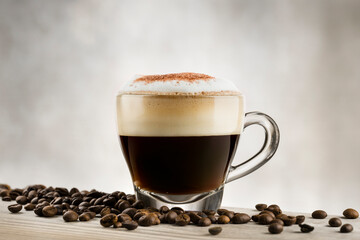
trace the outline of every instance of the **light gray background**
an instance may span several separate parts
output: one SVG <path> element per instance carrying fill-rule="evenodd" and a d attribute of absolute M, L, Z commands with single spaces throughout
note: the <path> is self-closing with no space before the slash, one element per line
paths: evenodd
<path fill-rule="evenodd" d="M 360 85 L 360 1 L 148 1 L 20 1 L 0 0 L 0 180 L 18 188 L 33 183 L 70 187 L 74 185 L 84 189 L 95 188 L 106 191 L 121 190 L 132 193 L 131 180 L 118 143 L 115 116 L 115 97 L 122 84 L 137 73 L 147 74 L 190 71 L 205 73 L 233 80 L 247 98 L 247 111 L 259 110 L 269 114 L 277 121 L 281 131 L 280 147 L 274 158 L 262 168 L 250 175 L 227 185 L 223 201 L 225 206 L 252 207 L 258 202 L 277 203 L 284 209 L 296 211 L 311 211 L 320 207 L 332 213 L 341 213 L 345 207 L 360 208 L 360 127 L 359 89 Z M 262 128 L 253 127 L 244 133 L 235 162 L 243 161 L 259 149 L 263 140 Z"/>

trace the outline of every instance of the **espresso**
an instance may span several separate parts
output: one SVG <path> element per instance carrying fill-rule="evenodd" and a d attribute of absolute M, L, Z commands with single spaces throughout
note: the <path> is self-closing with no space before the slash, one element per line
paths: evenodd
<path fill-rule="evenodd" d="M 223 184 L 230 163 L 235 153 L 240 134 L 234 134 L 232 135 L 204 136 L 178 136 L 166 137 L 124 136 L 120 135 L 121 146 L 131 174 L 135 186 L 141 189 L 157 193 L 174 194 L 190 194 L 208 192 L 216 189 Z"/>

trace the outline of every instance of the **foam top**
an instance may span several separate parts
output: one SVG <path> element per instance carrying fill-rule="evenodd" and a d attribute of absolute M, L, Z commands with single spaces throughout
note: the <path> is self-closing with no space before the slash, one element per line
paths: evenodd
<path fill-rule="evenodd" d="M 240 94 L 238 89 L 231 81 L 213 77 L 205 74 L 185 72 L 187 73 L 175 73 L 159 75 L 138 75 L 124 86 L 122 93 L 135 94 L 146 94 L 169 95 L 236 95 Z"/>

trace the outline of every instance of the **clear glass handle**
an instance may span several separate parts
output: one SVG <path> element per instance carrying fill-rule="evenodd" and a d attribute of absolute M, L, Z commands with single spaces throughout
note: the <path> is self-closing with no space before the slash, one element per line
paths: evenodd
<path fill-rule="evenodd" d="M 265 140 L 263 145 L 260 151 L 254 156 L 248 160 L 242 163 L 235 166 L 231 166 L 227 178 L 226 183 L 230 182 L 234 180 L 242 177 L 256 170 L 269 161 L 276 151 L 279 144 L 280 135 L 279 130 L 277 125 L 273 119 L 267 115 L 260 112 L 250 112 L 245 115 L 244 129 L 253 124 L 257 124 L 263 127 L 265 131 Z"/>

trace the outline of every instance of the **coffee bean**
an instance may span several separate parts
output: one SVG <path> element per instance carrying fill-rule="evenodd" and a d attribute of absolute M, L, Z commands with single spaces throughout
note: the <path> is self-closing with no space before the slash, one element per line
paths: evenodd
<path fill-rule="evenodd" d="M 43 216 L 48 217 L 52 217 L 56 215 L 58 211 L 56 207 L 49 205 L 51 206 L 45 206 L 42 210 Z"/>
<path fill-rule="evenodd" d="M 91 214 L 93 212 L 86 212 L 82 213 L 79 217 L 79 220 L 82 221 L 88 221 L 92 219 Z"/>
<path fill-rule="evenodd" d="M 274 213 L 270 211 L 266 210 L 265 210 L 261 212 L 260 211 L 259 215 L 266 214 L 270 215 L 271 217 L 276 218 Z"/>
<path fill-rule="evenodd" d="M 340 232 L 343 233 L 349 233 L 353 231 L 353 226 L 350 224 L 345 224 L 340 228 Z"/>
<path fill-rule="evenodd" d="M 17 197 L 21 195 L 22 194 L 17 191 L 15 190 L 17 189 L 12 189 L 14 190 L 10 190 L 9 195 L 11 199 L 12 200 L 16 200 Z"/>
<path fill-rule="evenodd" d="M 179 226 L 184 226 L 190 223 L 190 216 L 188 214 L 182 213 L 183 214 L 179 214 L 176 218 L 175 220 L 175 224 Z"/>
<path fill-rule="evenodd" d="M 109 198 L 105 198 L 103 202 L 104 205 L 109 206 L 114 206 L 116 202 L 116 198 L 114 197 L 107 197 Z"/>
<path fill-rule="evenodd" d="M 117 214 L 118 219 L 118 223 L 119 222 L 131 221 L 132 219 L 128 214 L 122 213 L 118 215 Z"/>
<path fill-rule="evenodd" d="M 274 213 L 275 216 L 282 213 L 282 212 L 279 206 L 275 204 L 268 206 L 265 210 L 269 211 Z"/>
<path fill-rule="evenodd" d="M 4 189 L 9 190 L 11 189 L 9 185 L 7 184 L 0 184 L 0 189 Z"/>
<path fill-rule="evenodd" d="M 70 196 L 75 193 L 80 192 L 77 188 L 71 188 L 71 189 L 69 193 Z"/>
<path fill-rule="evenodd" d="M 126 200 L 125 200 L 121 202 L 118 207 L 118 210 L 122 211 L 121 212 L 125 210 L 126 209 L 131 207 L 131 204 Z"/>
<path fill-rule="evenodd" d="M 251 219 L 255 222 L 258 222 L 259 220 L 260 215 L 252 215 Z"/>
<path fill-rule="evenodd" d="M 193 221 L 194 224 L 198 224 L 199 220 L 203 217 L 201 217 L 194 212 L 190 212 L 189 215 L 192 223 Z"/>
<path fill-rule="evenodd" d="M 203 218 L 202 218 L 198 221 L 197 225 L 200 226 L 207 226 L 211 225 L 211 220 L 209 218 L 205 217 Z M 225 216 L 225 217 L 229 218 L 226 216 Z"/>
<path fill-rule="evenodd" d="M 34 197 L 31 201 L 32 204 L 38 204 L 38 199 L 39 201 L 38 197 Z"/>
<path fill-rule="evenodd" d="M 355 219 L 359 217 L 359 214 L 355 209 L 349 208 L 345 210 L 344 210 L 343 214 L 346 218 L 351 219 Z"/>
<path fill-rule="evenodd" d="M 137 228 L 138 227 L 138 223 L 134 221 L 126 221 L 122 223 L 122 226 L 125 228 L 129 230 L 133 230 Z"/>
<path fill-rule="evenodd" d="M 122 223 L 120 222 L 116 222 L 115 224 L 114 222 L 113 228 L 121 228 L 122 227 Z"/>
<path fill-rule="evenodd" d="M 321 210 L 317 210 L 312 213 L 312 217 L 315 219 L 323 219 L 327 217 L 327 213 L 325 211 Z"/>
<path fill-rule="evenodd" d="M 63 216 L 64 221 L 67 222 L 72 222 L 77 221 L 78 217 L 78 214 L 72 210 L 69 210 L 65 212 Z"/>
<path fill-rule="evenodd" d="M 297 220 L 296 217 L 292 216 L 289 216 L 281 218 L 282 222 L 283 220 L 284 226 L 290 226 L 296 223 Z"/>
<path fill-rule="evenodd" d="M 342 225 L 342 221 L 338 218 L 331 218 L 328 223 L 331 227 L 338 227 Z"/>
<path fill-rule="evenodd" d="M 169 210 L 175 211 L 178 215 L 184 213 L 185 212 L 182 208 L 178 207 L 174 207 Z"/>
<path fill-rule="evenodd" d="M 166 214 L 166 222 L 171 224 L 175 223 L 175 220 L 177 216 L 177 213 L 171 210 L 167 213 Z"/>
<path fill-rule="evenodd" d="M 259 217 L 259 224 L 263 225 L 267 225 L 270 224 L 271 221 L 275 219 L 270 215 L 268 214 L 261 214 Z"/>
<path fill-rule="evenodd" d="M 146 215 L 145 215 L 140 218 L 139 219 L 138 224 L 141 226 L 148 226 L 155 225 L 156 221 L 156 217 L 152 214 L 148 214 Z"/>
<path fill-rule="evenodd" d="M 103 196 L 104 194 L 98 191 L 92 191 L 94 192 L 90 192 L 86 195 L 89 197 L 95 198 L 99 198 Z"/>
<path fill-rule="evenodd" d="M 88 210 L 96 213 L 97 214 L 99 214 L 101 211 L 103 207 L 101 205 L 98 205 L 94 206 L 90 206 L 88 209 Z"/>
<path fill-rule="evenodd" d="M 102 217 L 108 214 L 110 214 L 111 211 L 109 207 L 107 207 L 103 208 L 100 212 L 100 216 Z"/>
<path fill-rule="evenodd" d="M 144 204 L 142 200 L 138 200 L 134 202 L 131 206 L 133 208 L 139 209 L 144 208 Z"/>
<path fill-rule="evenodd" d="M 275 222 L 276 223 L 271 223 L 268 228 L 268 231 L 272 234 L 278 234 L 282 232 L 283 230 L 283 225 L 280 224 Z"/>
<path fill-rule="evenodd" d="M 202 212 L 206 214 L 207 216 L 211 215 L 215 215 L 216 213 L 216 211 L 212 210 L 203 210 Z"/>
<path fill-rule="evenodd" d="M 266 209 L 267 208 L 267 204 L 265 204 L 259 203 L 261 204 L 256 204 L 255 208 L 259 211 L 262 211 Z"/>
<path fill-rule="evenodd" d="M 195 213 L 197 214 L 197 215 L 201 217 L 208 217 L 208 215 L 201 211 L 199 211 Z"/>
<path fill-rule="evenodd" d="M 219 215 L 223 215 L 230 210 L 224 209 L 218 209 L 217 212 Z"/>
<path fill-rule="evenodd" d="M 206 216 L 211 220 L 211 223 L 216 223 L 217 221 L 217 217 L 216 219 L 215 215 L 210 215 Z"/>
<path fill-rule="evenodd" d="M 123 213 L 129 215 L 132 219 L 136 213 L 137 209 L 135 208 L 128 208 L 126 209 L 121 213 Z"/>
<path fill-rule="evenodd" d="M 301 232 L 306 233 L 312 232 L 314 229 L 314 227 L 307 224 L 299 224 L 299 225 Z"/>
<path fill-rule="evenodd" d="M 222 228 L 220 227 L 212 227 L 208 229 L 209 233 L 212 235 L 218 235 L 220 232 L 221 234 Z"/>
<path fill-rule="evenodd" d="M 275 219 L 271 221 L 270 224 L 276 223 L 281 225 L 284 226 L 284 222 L 280 219 Z"/>
<path fill-rule="evenodd" d="M 234 212 L 232 211 L 228 211 L 223 214 L 224 215 L 230 218 L 231 220 L 234 216 Z"/>
<path fill-rule="evenodd" d="M 133 216 L 133 220 L 137 221 L 142 217 L 147 215 L 150 213 L 144 212 L 138 212 Z"/>
<path fill-rule="evenodd" d="M 35 209 L 35 204 L 29 203 L 27 203 L 24 207 L 25 210 L 27 211 L 31 211 Z"/>
<path fill-rule="evenodd" d="M 159 209 L 158 209 L 154 207 L 147 207 L 146 209 L 150 211 L 148 212 L 159 212 Z"/>
<path fill-rule="evenodd" d="M 302 224 L 305 220 L 305 216 L 303 215 L 299 215 L 297 216 L 296 217 L 296 224 Z"/>
<path fill-rule="evenodd" d="M 4 189 L 0 191 L 0 197 L 11 196 L 9 194 L 9 190 L 5 189 Z"/>
<path fill-rule="evenodd" d="M 230 218 L 229 217 L 225 215 L 223 215 L 219 216 L 219 218 L 217 219 L 217 223 L 220 224 L 228 224 L 230 222 Z"/>
<path fill-rule="evenodd" d="M 159 210 L 160 213 L 164 214 L 170 211 L 170 209 L 166 206 L 161 206 Z"/>
<path fill-rule="evenodd" d="M 111 213 L 106 215 L 101 218 L 100 223 L 103 227 L 109 227 L 113 225 L 113 224 L 117 222 L 117 220 L 118 220 L 116 215 Z"/>
<path fill-rule="evenodd" d="M 8 210 L 12 213 L 17 213 L 21 211 L 22 209 L 22 205 L 20 204 L 13 204 L 8 206 Z"/>
<path fill-rule="evenodd" d="M 251 219 L 249 215 L 244 213 L 236 213 L 232 219 L 231 220 L 233 224 L 241 224 L 248 223 Z"/>

